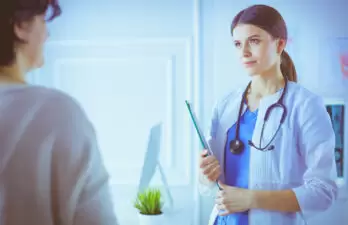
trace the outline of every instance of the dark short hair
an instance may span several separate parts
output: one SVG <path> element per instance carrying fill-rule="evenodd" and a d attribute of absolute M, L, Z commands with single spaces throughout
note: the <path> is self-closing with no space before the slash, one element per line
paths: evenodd
<path fill-rule="evenodd" d="M 288 39 L 288 33 L 286 24 L 282 16 L 277 10 L 272 7 L 265 5 L 260 4 L 256 5 L 253 5 L 239 12 L 234 18 L 231 25 L 231 33 L 233 36 L 233 31 L 235 27 L 239 24 L 248 24 L 256 26 L 264 30 L 270 34 L 274 38 L 278 38 L 286 40 Z M 294 64 L 288 53 L 284 50 L 281 55 L 282 62 L 281 65 L 281 70 L 283 74 L 288 80 L 292 81 L 297 82 L 297 75 Z"/>
<path fill-rule="evenodd" d="M 0 3 L 0 66 L 5 66 L 9 65 L 13 63 L 15 59 L 15 44 L 23 41 L 18 38 L 14 32 L 14 25 L 23 22 L 32 20 L 34 16 L 40 15 L 46 13 L 50 13 L 47 18 L 50 22 L 52 20 L 61 14 L 61 9 L 58 3 L 58 0 L 1 0 Z"/>

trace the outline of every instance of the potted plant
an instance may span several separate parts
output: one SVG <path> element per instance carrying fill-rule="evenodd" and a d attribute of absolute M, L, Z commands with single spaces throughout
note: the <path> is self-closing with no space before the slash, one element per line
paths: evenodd
<path fill-rule="evenodd" d="M 163 223 L 163 215 L 162 208 L 163 204 L 161 200 L 161 193 L 159 189 L 155 188 L 148 188 L 143 191 L 138 193 L 136 199 L 134 203 L 134 207 L 138 210 L 139 214 L 138 213 L 139 217 L 140 225 L 162 225 Z"/>

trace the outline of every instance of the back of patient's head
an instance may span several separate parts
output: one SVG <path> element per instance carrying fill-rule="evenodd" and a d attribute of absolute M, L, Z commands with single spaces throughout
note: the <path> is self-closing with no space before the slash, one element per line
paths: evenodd
<path fill-rule="evenodd" d="M 11 65 L 16 59 L 16 52 L 19 46 L 25 42 L 24 40 L 20 39 L 16 33 L 15 26 L 23 27 L 27 23 L 31 21 L 36 16 L 42 15 L 46 15 L 45 18 L 50 21 L 61 14 L 61 10 L 58 4 L 57 0 L 0 0 L 0 50 L 0 67 Z"/>

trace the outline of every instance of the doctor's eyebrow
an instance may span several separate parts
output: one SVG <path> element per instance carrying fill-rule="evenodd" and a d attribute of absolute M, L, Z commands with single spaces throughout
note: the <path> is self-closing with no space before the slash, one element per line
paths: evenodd
<path fill-rule="evenodd" d="M 257 34 L 253 35 L 252 35 L 247 38 L 247 40 L 248 40 L 256 38 L 261 38 L 261 36 Z M 239 42 L 239 40 L 238 39 L 234 39 L 234 42 Z"/>
<path fill-rule="evenodd" d="M 248 37 L 248 39 L 259 38 L 261 38 L 261 36 L 257 34 L 253 35 L 252 35 Z"/>

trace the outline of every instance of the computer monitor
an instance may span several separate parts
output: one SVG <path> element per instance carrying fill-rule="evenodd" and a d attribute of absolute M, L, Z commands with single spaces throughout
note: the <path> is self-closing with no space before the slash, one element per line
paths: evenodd
<path fill-rule="evenodd" d="M 168 207 L 171 208 L 173 207 L 173 200 L 172 195 L 170 191 L 164 171 L 161 165 L 159 157 L 161 148 L 162 128 L 162 122 L 153 126 L 150 130 L 149 139 L 143 165 L 142 172 L 140 178 L 138 192 L 140 192 L 144 190 L 150 186 L 150 183 L 157 169 L 161 176 L 161 181 L 163 182 L 164 190 L 166 197 L 164 204 L 166 205 L 168 202 Z"/>

